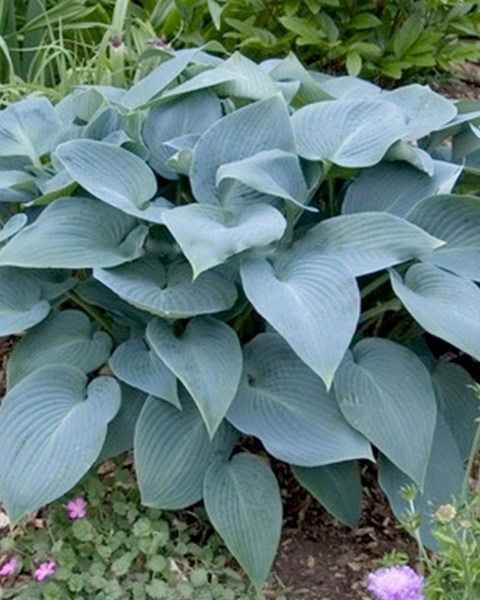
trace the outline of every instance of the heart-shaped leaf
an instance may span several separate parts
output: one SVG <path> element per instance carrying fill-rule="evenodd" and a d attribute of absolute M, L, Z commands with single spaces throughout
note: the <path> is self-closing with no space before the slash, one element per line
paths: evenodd
<path fill-rule="evenodd" d="M 234 179 L 251 188 L 267 195 L 288 200 L 298 205 L 303 206 L 307 199 L 308 193 L 307 185 L 304 177 L 298 156 L 292 153 L 276 150 L 267 150 L 241 160 L 221 165 L 217 171 L 216 184 L 225 203 L 227 194 L 222 194 L 222 183 Z"/>
<path fill-rule="evenodd" d="M 298 248 L 275 256 L 272 262 L 264 258 L 251 258 L 242 263 L 241 274 L 245 294 L 258 312 L 283 336 L 300 358 L 330 386 L 335 372 L 354 334 L 360 311 L 360 298 L 356 280 L 342 261 L 336 257 L 319 255 L 315 250 Z"/>
<path fill-rule="evenodd" d="M 266 150 L 278 150 L 288 152 L 295 152 L 295 145 L 289 119 L 287 108 L 282 98 L 278 95 L 249 105 L 236 111 L 214 123 L 202 136 L 195 147 L 193 161 L 190 175 L 193 194 L 198 202 L 212 204 L 220 204 L 219 196 L 216 186 L 217 170 L 221 165 L 243 159 Z"/>
<path fill-rule="evenodd" d="M 245 347 L 245 368 L 237 394 L 230 408 L 227 416 L 236 428 L 244 433 L 258 437 L 272 455 L 281 460 L 292 464 L 310 467 L 334 463 L 357 458 L 372 458 L 370 446 L 366 439 L 352 428 L 342 416 L 333 393 L 328 393 L 321 379 L 300 360 L 281 337 L 273 333 L 265 333 L 258 336 Z"/>
<path fill-rule="evenodd" d="M 205 475 L 204 488 L 204 502 L 209 519 L 224 541 L 230 551 L 245 570 L 257 590 L 263 585 L 270 571 L 280 540 L 282 521 L 282 504 L 279 486 L 274 475 L 268 466 L 260 459 L 253 455 L 242 453 L 234 456 L 231 461 L 218 459 L 212 464 Z"/>
<path fill-rule="evenodd" d="M 76 310 L 65 310 L 51 316 L 32 330 L 16 344 L 7 364 L 7 389 L 11 388 L 28 375 L 41 367 L 51 364 L 67 364 L 77 367 L 86 373 L 93 371 L 98 368 L 109 359 L 112 342 L 109 335 L 96 329 L 85 314 Z"/>
<path fill-rule="evenodd" d="M 428 332 L 445 340 L 474 357 L 480 360 L 480 290 L 473 282 L 426 263 L 412 265 L 406 274 L 404 280 L 394 271 L 390 271 L 391 282 L 395 293 L 418 323 Z"/>
<path fill-rule="evenodd" d="M 39 282 L 34 279 L 26 272 L 22 270 L 3 266 L 0 270 L 0 336 L 4 336 L 19 333 L 37 324 L 47 317 L 51 309 L 49 302 L 46 300 Z"/>
<path fill-rule="evenodd" d="M 174 375 L 160 358 L 157 353 L 150 349 L 145 341 L 140 338 L 133 338 L 119 345 L 109 360 L 109 365 L 116 377 L 131 386 L 157 398 L 164 399 L 180 409 L 177 391 L 177 382 Z"/>
<path fill-rule="evenodd" d="M 161 93 L 165 88 L 181 74 L 199 51 L 198 49 L 182 49 L 175 52 L 171 58 L 163 62 L 147 76 L 143 78 L 130 88 L 121 98 L 121 103 L 125 106 L 131 109 L 139 108 Z"/>
<path fill-rule="evenodd" d="M 150 110 L 143 127 L 143 135 L 145 143 L 150 151 L 149 163 L 158 173 L 167 178 L 176 179 L 179 175 L 167 166 L 167 161 L 175 154 L 176 150 L 166 143 L 185 134 L 201 134 L 216 121 L 222 117 L 221 103 L 217 96 L 211 91 L 201 91 L 189 94 L 182 98 L 177 99 L 161 105 Z"/>
<path fill-rule="evenodd" d="M 409 165 L 383 162 L 376 166 L 364 171 L 352 183 L 348 188 L 342 206 L 342 214 L 373 211 L 386 212 L 405 218 L 407 214 L 421 199 L 440 193 L 450 193 L 462 171 L 462 166 L 440 161 L 433 161 L 434 171 L 431 177 Z"/>
<path fill-rule="evenodd" d="M 197 406 L 204 421 L 210 437 L 214 435 L 225 415 L 236 393 L 242 370 L 242 355 L 240 343 L 234 330 L 224 323 L 209 317 L 191 319 L 181 337 L 176 337 L 170 325 L 164 321 L 157 319 L 148 324 L 146 335 L 153 350 L 182 383 L 190 393 Z"/>
<path fill-rule="evenodd" d="M 137 422 L 134 443 L 135 467 L 143 505 L 169 510 L 176 510 L 185 508 L 199 501 L 203 494 L 202 486 L 205 473 L 216 456 L 228 457 L 236 442 L 237 435 L 225 421 L 220 427 L 211 441 L 199 412 L 185 391 L 181 389 L 180 398 L 183 410 L 179 410 L 167 403 L 152 397 L 146 400 Z"/>
<path fill-rule="evenodd" d="M 480 282 L 480 199 L 476 196 L 442 195 L 424 199 L 418 203 L 407 215 L 408 220 L 445 241 L 445 245 L 424 256 L 422 260 L 446 269 L 466 278 Z"/>
<path fill-rule="evenodd" d="M 403 112 L 394 104 L 384 101 L 367 99 L 369 100 L 340 100 L 320 102 L 308 105 L 298 110 L 291 118 L 299 155 L 306 159 L 326 161 L 345 167 L 366 167 L 374 165 L 380 161 L 390 146 L 404 135 L 406 128 Z"/>
<path fill-rule="evenodd" d="M 377 338 L 361 340 L 351 352 L 346 355 L 336 374 L 334 384 L 340 409 L 350 424 L 365 435 L 367 439 L 419 485 L 423 485 L 433 439 L 437 413 L 435 396 L 430 376 L 426 368 L 418 357 L 408 349 L 389 340 Z"/>
<path fill-rule="evenodd" d="M 415 84 L 411 84 L 383 94 L 382 98 L 393 103 L 403 111 L 407 125 L 407 129 L 402 137 L 407 141 L 417 140 L 444 126 L 457 116 L 457 109 L 455 105 L 452 101 L 433 91 L 428 87 Z"/>
<path fill-rule="evenodd" d="M 94 196 L 107 203 L 120 209 L 124 206 L 131 206 L 141 208 L 154 196 L 157 190 L 157 183 L 153 172 L 141 158 L 119 146 L 104 142 L 87 139 L 80 139 L 66 142 L 57 147 L 56 155 L 62 164 L 74 180 L 78 182 L 83 188 Z"/>
<path fill-rule="evenodd" d="M 7 394 L 0 408 L 0 495 L 12 523 L 34 510 L 58 498 L 71 489 L 90 468 L 98 457 L 106 437 L 107 425 L 115 416 L 120 406 L 120 387 L 113 378 L 103 377 L 96 378 L 87 385 L 87 376 L 81 370 L 71 366 L 58 364 L 42 367 L 24 379 Z"/>
<path fill-rule="evenodd" d="M 100 201 L 88 198 L 71 197 L 61 199 L 46 207 L 36 220 L 30 225 L 26 226 L 7 242 L 0 252 L 0 265 L 9 265 L 33 268 L 72 268 L 109 267 L 133 260 L 143 254 L 142 245 L 148 231 L 145 226 L 137 224 L 136 220 Z"/>
<path fill-rule="evenodd" d="M 236 287 L 232 282 L 213 272 L 205 273 L 193 281 L 191 267 L 185 262 L 172 265 L 166 272 L 162 264 L 155 258 L 149 257 L 122 267 L 108 270 L 100 269 L 94 269 L 94 277 L 132 305 L 156 315 L 172 319 L 185 318 L 198 315 L 218 312 L 232 308 L 237 296 Z"/>
<path fill-rule="evenodd" d="M 53 107 L 47 99 L 42 97 L 30 97 L 11 105 L 0 112 L 0 156 L 27 156 L 36 167 L 40 166 L 40 157 L 53 149 L 61 131 L 61 125 Z"/>
<path fill-rule="evenodd" d="M 223 263 L 231 256 L 250 248 L 266 246 L 282 237 L 287 225 L 284 217 L 278 210 L 267 204 L 260 203 L 228 209 L 217 206 L 194 204 L 176 208 L 168 212 L 164 218 L 165 224 L 175 238 L 192 266 L 195 277 L 207 270 Z"/>
<path fill-rule="evenodd" d="M 408 221 L 390 214 L 373 212 L 339 216 L 323 220 L 307 232 L 299 242 L 300 246 L 318 251 L 322 254 L 334 256 L 342 260 L 350 270 L 354 276 L 358 276 L 374 272 L 399 263 L 416 258 L 443 245 L 442 241 L 430 235 L 418 227 L 413 227 Z"/>

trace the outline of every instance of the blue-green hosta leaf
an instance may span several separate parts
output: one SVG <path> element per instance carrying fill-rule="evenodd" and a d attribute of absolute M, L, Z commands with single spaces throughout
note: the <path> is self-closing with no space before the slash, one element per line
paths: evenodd
<path fill-rule="evenodd" d="M 88 198 L 73 197 L 60 199 L 46 207 L 34 223 L 25 227 L 0 250 L 0 265 L 9 265 L 33 268 L 75 268 L 112 267 L 137 258 L 143 254 L 142 245 L 148 231 L 145 226 L 137 224 L 136 220 L 100 201 Z"/>
<path fill-rule="evenodd" d="M 146 400 L 137 422 L 134 441 L 135 468 L 141 495 L 141 500 L 144 505 L 167 510 L 183 509 L 199 501 L 203 493 L 202 486 L 205 473 L 216 456 L 227 458 L 236 443 L 237 435 L 227 422 L 221 424 L 214 438 L 210 440 L 199 412 L 183 388 L 180 395 L 183 410 L 179 410 L 167 403 L 152 397 Z"/>
<path fill-rule="evenodd" d="M 0 231 L 0 242 L 4 242 L 13 236 L 17 233 L 27 224 L 28 218 L 24 213 L 18 213 L 10 217 Z"/>
<path fill-rule="evenodd" d="M 240 343 L 234 330 L 224 323 L 209 317 L 191 319 L 180 338 L 175 335 L 170 325 L 164 321 L 157 319 L 148 324 L 146 335 L 152 349 L 188 390 L 197 406 L 210 436 L 214 435 L 228 410 L 237 390 L 242 370 L 242 353 Z"/>
<path fill-rule="evenodd" d="M 363 80 L 357 77 L 347 76 L 342 76 L 338 77 L 332 77 L 321 83 L 322 89 L 335 98 L 340 99 L 364 99 L 378 96 L 382 91 L 380 87 L 368 81 Z"/>
<path fill-rule="evenodd" d="M 358 465 L 354 460 L 335 464 L 312 468 L 293 466 L 292 470 L 295 477 L 303 487 L 311 493 L 318 502 L 340 521 L 350 527 L 356 527 L 361 516 L 362 500 L 362 487 Z"/>
<path fill-rule="evenodd" d="M 155 397 L 163 399 L 180 408 L 177 391 L 177 383 L 174 375 L 160 358 L 157 353 L 153 351 L 142 338 L 134 338 L 119 345 L 109 360 L 109 365 L 115 376 L 129 385 Z"/>
<path fill-rule="evenodd" d="M 175 87 L 168 90 L 161 95 L 161 100 L 170 100 L 185 95 L 215 87 L 227 82 L 243 79 L 242 76 L 230 70 L 224 69 L 220 64 L 215 67 L 201 72 L 195 75 L 191 78 Z"/>
<path fill-rule="evenodd" d="M 163 216 L 165 224 L 179 245 L 192 266 L 195 277 L 212 267 L 223 264 L 228 258 L 250 248 L 266 246 L 282 237 L 287 225 L 285 218 L 276 208 L 264 203 L 233 207 L 229 209 L 218 206 L 195 204 L 174 208 Z"/>
<path fill-rule="evenodd" d="M 135 84 L 125 93 L 121 99 L 121 104 L 131 109 L 138 108 L 145 104 L 158 95 L 172 82 L 181 74 L 199 51 L 198 49 L 183 49 L 175 52 L 172 58 L 164 62 L 145 77 Z"/>
<path fill-rule="evenodd" d="M 435 167 L 433 158 L 425 151 L 403 140 L 399 140 L 389 148 L 384 158 L 385 161 L 398 162 L 405 162 L 410 164 L 417 169 L 431 177 L 434 173 Z"/>
<path fill-rule="evenodd" d="M 474 153 L 480 149 L 480 129 L 471 123 L 466 125 L 463 131 L 452 138 L 452 159 L 456 162 L 462 162 L 465 158 L 467 161 L 470 154 Z"/>
<path fill-rule="evenodd" d="M 292 101 L 295 106 L 301 106 L 315 102 L 333 99 L 331 95 L 323 89 L 322 85 L 316 81 L 312 75 L 301 63 L 293 53 L 291 53 L 282 60 L 277 62 L 269 72 L 270 77 L 278 82 L 287 81 L 297 82 L 300 84 L 298 92 L 295 96 Z"/>
<path fill-rule="evenodd" d="M 116 294 L 108 288 L 92 278 L 87 281 L 82 282 L 76 286 L 75 293 L 85 302 L 94 306 L 98 306 L 109 312 L 113 318 L 117 318 L 124 325 L 132 325 L 136 328 L 143 329 L 151 319 L 151 314 L 137 309 L 123 300 Z"/>
<path fill-rule="evenodd" d="M 120 406 L 120 386 L 113 378 L 105 377 L 96 378 L 87 385 L 87 376 L 80 369 L 64 364 L 45 366 L 26 377 L 7 394 L 0 408 L 0 435 L 2 442 L 0 449 L 0 496 L 12 523 L 34 510 L 58 498 L 71 489 L 90 468 L 98 457 L 106 436 L 108 423 L 114 418 Z"/>
<path fill-rule="evenodd" d="M 294 114 L 291 120 L 299 155 L 306 159 L 326 161 L 345 167 L 366 167 L 374 165 L 380 161 L 390 146 L 404 135 L 406 126 L 402 111 L 394 104 L 378 100 L 336 100 L 311 104 L 300 109 Z"/>
<path fill-rule="evenodd" d="M 413 208 L 407 215 L 408 220 L 445 241 L 445 245 L 422 257 L 422 260 L 451 271 L 468 279 L 472 279 L 480 282 L 480 199 L 476 196 L 442 195 L 424 199 Z"/>
<path fill-rule="evenodd" d="M 24 203 L 32 201 L 38 193 L 37 189 L 34 182 L 34 178 L 28 173 L 24 171 L 14 170 L 0 170 L 0 202 L 13 203 Z"/>
<path fill-rule="evenodd" d="M 44 206 L 49 204 L 58 198 L 70 196 L 76 188 L 77 184 L 65 169 L 62 169 L 53 176 L 47 179 L 38 177 L 36 178 L 35 182 L 42 195 L 37 195 L 31 205 L 34 206 Z"/>
<path fill-rule="evenodd" d="M 232 179 L 236 180 L 247 186 L 264 194 L 285 199 L 302 206 L 307 201 L 308 191 L 307 186 L 297 154 L 274 149 L 261 152 L 241 160 L 221 165 L 217 171 L 216 184 L 220 191 L 220 195 L 225 198 L 221 191 L 222 183 Z"/>
<path fill-rule="evenodd" d="M 109 359 L 112 342 L 109 335 L 96 329 L 85 314 L 76 310 L 65 310 L 51 316 L 33 329 L 17 343 L 11 355 L 7 365 L 7 389 L 10 389 L 31 373 L 46 365 L 57 364 L 67 364 L 77 367 L 86 373 L 93 371 L 98 368 Z"/>
<path fill-rule="evenodd" d="M 450 273 L 427 263 L 413 265 L 406 273 L 404 280 L 394 271 L 390 272 L 391 282 L 395 293 L 416 321 L 428 332 L 447 341 L 480 361 L 480 289 L 471 281 Z"/>
<path fill-rule="evenodd" d="M 233 96 L 255 100 L 261 100 L 278 94 L 279 88 L 268 74 L 258 65 L 238 52 L 236 52 L 222 64 L 222 69 L 226 69 L 240 76 L 235 80 L 223 83 L 220 87 L 219 91 L 222 96 Z"/>
<path fill-rule="evenodd" d="M 242 263 L 241 274 L 245 294 L 256 310 L 283 337 L 302 360 L 330 386 L 335 372 L 354 334 L 360 312 L 360 298 L 356 280 L 342 261 L 336 257 L 319 255 L 317 251 L 299 248 L 277 255 L 271 262 L 265 258 L 251 258 Z"/>
<path fill-rule="evenodd" d="M 234 456 L 230 461 L 217 459 L 206 472 L 204 484 L 204 499 L 206 511 L 212 524 L 224 541 L 230 551 L 244 569 L 258 591 L 267 578 L 273 563 L 280 540 L 282 524 L 282 504 L 280 491 L 276 478 L 266 463 L 256 456 L 243 453 Z"/>
<path fill-rule="evenodd" d="M 424 480 L 435 428 L 437 408 L 430 375 L 420 359 L 413 352 L 402 346 L 386 339 L 374 338 L 361 340 L 353 350 L 346 355 L 335 376 L 334 386 L 340 408 L 348 422 L 361 432 L 395 464 L 421 486 Z"/>
<path fill-rule="evenodd" d="M 217 273 L 209 272 L 193 280 L 190 266 L 186 263 L 178 263 L 173 265 L 166 271 L 161 262 L 152 257 L 148 257 L 134 263 L 110 270 L 94 269 L 94 277 L 117 294 L 123 299 L 136 307 L 165 318 L 176 319 L 218 312 L 231 308 L 237 297 L 237 293 L 235 285 Z"/>
<path fill-rule="evenodd" d="M 444 243 L 404 219 L 390 214 L 373 212 L 367 213 L 360 213 L 335 217 L 322 221 L 307 232 L 297 244 L 302 247 L 318 251 L 322 254 L 334 256 L 342 260 L 348 267 L 354 276 L 358 276 L 373 272 L 418 257 L 435 249 Z"/>
<path fill-rule="evenodd" d="M 454 437 L 463 460 L 467 460 L 471 451 L 475 433 L 478 426 L 477 420 L 480 415 L 480 403 L 472 387 L 475 382 L 466 370 L 457 364 L 439 362 L 432 373 L 432 378 L 439 408 Z"/>
<path fill-rule="evenodd" d="M 202 136 L 195 147 L 191 171 L 191 182 L 193 194 L 198 202 L 210 204 L 220 204 L 220 199 L 216 184 L 217 169 L 223 164 L 241 160 L 266 150 L 277 150 L 294 153 L 296 149 L 287 108 L 285 103 L 280 95 L 248 105 L 215 122 Z"/>
<path fill-rule="evenodd" d="M 416 84 L 404 86 L 393 91 L 383 92 L 381 97 L 389 102 L 393 103 L 401 109 L 405 116 L 407 127 L 405 132 L 402 137 L 404 140 L 417 140 L 446 125 L 456 117 L 457 113 L 457 109 L 453 102 L 434 92 L 429 87 Z"/>
<path fill-rule="evenodd" d="M 39 97 L 31 97 L 12 104 L 0 112 L 0 156 L 27 156 L 37 167 L 40 163 L 40 157 L 49 152 L 54 148 L 61 131 L 61 125 L 51 104 L 47 99 Z"/>
<path fill-rule="evenodd" d="M 220 100 L 212 91 L 200 91 L 161 105 L 151 110 L 148 115 L 143 126 L 143 137 L 146 145 L 150 151 L 149 165 L 164 177 L 175 180 L 179 175 L 167 166 L 167 161 L 175 154 L 176 150 L 165 143 L 171 140 L 189 134 L 201 134 L 216 121 L 222 117 L 222 110 Z"/>
<path fill-rule="evenodd" d="M 420 534 L 423 544 L 432 549 L 438 549 L 438 542 L 432 534 L 431 529 L 432 517 L 438 507 L 445 504 L 454 502 L 459 499 L 464 476 L 463 462 L 452 434 L 442 415 L 439 413 L 423 490 L 419 492 L 413 502 L 415 512 L 420 515 Z M 381 457 L 379 461 L 379 483 L 386 494 L 395 515 L 401 520 L 407 518 L 411 513 L 411 504 L 402 498 L 401 491 L 405 486 L 412 486 L 413 482 L 408 477 L 386 458 Z"/>
<path fill-rule="evenodd" d="M 408 165 L 395 163 L 382 163 L 361 173 L 359 177 L 351 184 L 347 190 L 342 207 L 342 214 L 376 211 L 392 213 L 403 218 L 421 199 L 437 194 L 450 193 L 462 171 L 462 166 L 434 160 L 434 175 L 431 177 Z"/>
<path fill-rule="evenodd" d="M 135 427 L 139 416 L 147 397 L 143 392 L 123 384 L 121 386 L 121 406 L 115 418 L 109 423 L 106 438 L 100 454 L 96 462 L 100 463 L 110 458 L 115 457 L 133 448 Z"/>
<path fill-rule="evenodd" d="M 157 191 L 157 183 L 153 172 L 144 161 L 134 154 L 120 147 L 113 144 L 91 140 L 81 139 L 63 143 L 56 149 L 56 155 L 70 175 L 87 191 L 104 202 L 120 209 L 131 206 L 138 208 L 144 207 Z"/>
<path fill-rule="evenodd" d="M 75 286 L 77 285 L 78 281 L 76 278 L 70 276 L 70 271 L 62 269 L 29 269 L 28 274 L 29 278 L 37 282 L 41 290 L 42 298 L 50 301 L 58 298 Z M 20 272 L 26 272 L 20 269 L 11 269 Z"/>
<path fill-rule="evenodd" d="M 49 303 L 46 299 L 38 282 L 30 277 L 29 273 L 19 269 L 3 267 L 0 270 L 0 336 L 4 336 L 19 333 L 37 324 L 47 317 L 51 308 Z"/>
<path fill-rule="evenodd" d="M 265 333 L 258 336 L 245 347 L 245 367 L 237 394 L 229 410 L 227 417 L 235 427 L 244 433 L 258 437 L 272 455 L 281 460 L 292 464 L 310 467 L 325 465 L 357 458 L 372 458 L 370 446 L 367 440 L 347 423 L 340 411 L 333 393 L 328 393 L 321 379 L 302 362 L 281 337 L 273 333 Z"/>

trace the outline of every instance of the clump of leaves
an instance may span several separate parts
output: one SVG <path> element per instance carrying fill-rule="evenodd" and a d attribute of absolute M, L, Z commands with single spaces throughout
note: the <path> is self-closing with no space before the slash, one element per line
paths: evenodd
<path fill-rule="evenodd" d="M 180 30 L 181 42 L 198 44 L 221 37 L 222 42 L 229 51 L 239 49 L 257 59 L 276 54 L 287 54 L 292 48 L 301 59 L 322 69 L 339 72 L 347 70 L 349 74 L 388 79 L 411 79 L 416 75 L 436 69 L 450 71 L 452 64 L 468 60 L 476 61 L 480 50 L 480 14 L 478 3 L 461 0 L 396 0 L 385 2 L 374 0 L 274 0 L 202 0 L 198 2 L 178 2 L 171 9 L 162 29 L 171 35 Z"/>
<path fill-rule="evenodd" d="M 0 547 L 6 556 L 14 557 L 16 564 L 15 577 L 3 578 L 2 598 L 61 600 L 66 598 L 106 600 L 122 599 L 145 600 L 149 599 L 254 600 L 258 596 L 248 589 L 248 583 L 230 565 L 219 538 L 211 533 L 201 512 L 195 511 L 177 518 L 173 514 L 140 507 L 138 492 L 131 469 L 119 465 L 100 478 L 90 475 L 77 490 L 86 501 L 86 516 L 70 518 L 64 502 L 56 502 L 43 512 L 42 517 L 14 531 L 14 536 L 2 538 Z M 56 566 L 54 573 L 40 582 L 33 581 L 29 574 L 46 559 Z"/>
<path fill-rule="evenodd" d="M 378 460 L 380 482 L 398 515 L 404 511 L 396 491 L 413 483 L 423 490 L 415 499 L 420 513 L 460 493 L 464 460 L 470 449 L 477 407 L 470 375 L 460 366 L 438 361 L 427 346 L 425 331 L 480 359 L 480 264 L 479 103 L 454 103 L 417 84 L 389 92 L 352 77 L 329 78 L 307 71 L 294 56 L 257 65 L 239 54 L 224 61 L 195 49 L 178 51 L 132 88 L 82 87 L 54 107 L 43 98 L 28 98 L 0 112 L 2 230 L 0 256 L 0 335 L 29 331 L 17 345 L 7 365 L 7 393 L 0 410 L 0 496 L 13 522 L 68 492 L 97 461 L 133 448 L 142 504 L 176 511 L 203 500 L 210 521 L 259 589 L 272 565 L 281 534 L 282 506 L 278 484 L 266 461 L 249 452 L 234 453 L 239 433 L 257 437 L 272 456 L 291 465 L 294 476 L 340 520 L 354 526 L 361 512 L 361 488 L 357 459 Z"/>

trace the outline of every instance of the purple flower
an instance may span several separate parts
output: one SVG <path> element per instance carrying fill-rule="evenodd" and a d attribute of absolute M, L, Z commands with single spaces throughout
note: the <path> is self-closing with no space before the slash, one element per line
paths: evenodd
<path fill-rule="evenodd" d="M 86 516 L 87 502 L 83 498 L 79 497 L 75 499 L 68 502 L 65 506 L 66 510 L 67 508 L 69 518 L 74 520 L 83 518 Z"/>
<path fill-rule="evenodd" d="M 47 578 L 51 577 L 55 573 L 57 566 L 56 562 L 52 560 L 47 562 L 40 563 L 35 570 L 33 574 L 33 578 L 38 581 L 42 581 Z"/>
<path fill-rule="evenodd" d="M 424 578 L 416 573 L 413 569 L 407 566 L 396 566 L 388 568 L 382 568 L 368 575 L 368 591 L 372 593 L 377 600 L 425 600 L 422 590 Z"/>
<path fill-rule="evenodd" d="M 0 577 L 7 577 L 13 575 L 16 568 L 18 564 L 16 560 L 12 558 L 4 562 L 0 567 Z"/>

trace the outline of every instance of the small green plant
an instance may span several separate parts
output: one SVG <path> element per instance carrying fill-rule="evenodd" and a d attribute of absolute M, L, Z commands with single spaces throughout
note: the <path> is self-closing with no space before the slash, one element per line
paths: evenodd
<path fill-rule="evenodd" d="M 480 228 L 479 103 L 454 103 L 417 84 L 389 91 L 355 78 L 321 76 L 304 68 L 293 55 L 260 66 L 238 53 L 224 61 L 197 48 L 168 53 L 160 66 L 131 87 L 84 86 L 54 106 L 44 98 L 30 97 L 0 111 L 0 336 L 27 332 L 16 345 L 7 364 L 7 393 L 0 408 L 0 497 L 13 523 L 68 492 L 99 461 L 132 449 L 142 504 L 164 510 L 181 510 L 203 500 L 209 519 L 258 589 L 266 581 L 281 537 L 282 501 L 278 484 L 267 459 L 237 444 L 241 434 L 258 438 L 273 457 L 290 465 L 294 477 L 341 521 L 353 527 L 361 514 L 362 498 L 358 459 L 377 460 L 380 483 L 398 515 L 405 511 L 398 489 L 414 485 L 423 492 L 415 497 L 415 512 L 427 514 L 431 503 L 447 503 L 462 492 L 463 464 L 470 452 L 478 409 L 471 376 L 460 366 L 439 360 L 429 348 L 427 332 L 477 359 L 480 355 Z M 418 534 L 428 544 L 429 524 L 424 522 Z"/>
<path fill-rule="evenodd" d="M 77 600 L 145 600 L 152 599 L 175 600 L 254 600 L 259 597 L 249 589 L 248 582 L 232 567 L 219 538 L 211 530 L 199 509 L 179 516 L 140 506 L 137 487 L 131 469 L 118 464 L 109 469 L 105 476 L 91 475 L 68 497 L 73 499 L 57 502 L 44 511 L 41 518 L 15 530 L 14 536 L 4 537 L 0 542 L 0 563 L 5 566 L 14 563 L 14 569 L 2 578 L 1 600 L 13 598 L 21 600 L 64 600 L 71 597 Z M 282 600 L 283 596 L 279 593 L 274 597 Z"/>

